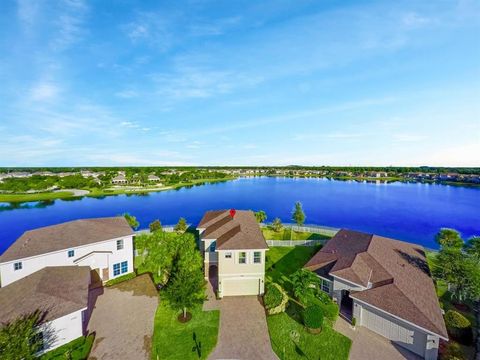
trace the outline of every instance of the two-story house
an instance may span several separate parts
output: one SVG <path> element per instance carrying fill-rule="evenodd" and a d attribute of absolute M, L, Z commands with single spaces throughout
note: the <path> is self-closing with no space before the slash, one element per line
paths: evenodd
<path fill-rule="evenodd" d="M 204 255 L 205 279 L 213 276 L 218 277 L 218 286 L 217 293 L 219 297 L 249 295 L 259 295 L 264 294 L 265 257 L 268 246 L 252 211 L 239 211 L 233 210 L 207 211 L 197 227 L 200 235 L 200 248 Z"/>
<path fill-rule="evenodd" d="M 315 272 L 322 280 L 322 290 L 328 293 L 340 305 L 342 315 L 350 320 L 355 317 L 357 325 L 365 327 L 420 356 L 430 360 L 437 358 L 440 339 L 448 340 L 448 336 L 432 278 L 431 278 L 424 251 L 421 246 L 360 232 L 342 229 L 318 252 L 310 260 L 304 267 Z"/>
<path fill-rule="evenodd" d="M 77 220 L 27 231 L 14 242 L 0 257 L 0 272 L 1 286 L 5 286 L 44 268 L 48 266 L 89 266 L 97 280 L 105 281 L 133 271 L 133 238 L 134 232 L 123 217 L 114 217 L 110 218 L 102 218 Z"/>

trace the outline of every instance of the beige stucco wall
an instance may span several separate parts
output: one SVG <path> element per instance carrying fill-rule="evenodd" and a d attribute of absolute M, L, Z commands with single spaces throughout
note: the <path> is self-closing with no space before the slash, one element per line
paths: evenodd
<path fill-rule="evenodd" d="M 241 275 L 256 274 L 260 275 L 264 275 L 265 271 L 265 250 L 235 250 L 229 251 L 225 250 L 218 250 L 218 272 L 219 276 Z M 239 258 L 239 253 L 243 251 L 246 252 L 246 264 L 240 264 L 238 260 Z M 261 261 L 258 265 L 253 262 L 254 253 L 257 251 L 261 253 Z M 232 253 L 232 257 L 229 259 L 224 256 L 228 253 Z"/>

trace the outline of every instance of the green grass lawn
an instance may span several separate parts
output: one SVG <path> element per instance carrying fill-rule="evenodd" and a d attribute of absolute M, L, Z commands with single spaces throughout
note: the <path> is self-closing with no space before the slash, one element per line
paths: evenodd
<path fill-rule="evenodd" d="M 192 319 L 186 323 L 180 323 L 177 319 L 179 312 L 172 310 L 168 305 L 165 300 L 161 300 L 155 316 L 153 341 L 152 346 L 152 360 L 162 359 L 176 359 L 180 360 L 187 359 L 206 359 L 216 345 L 217 341 L 219 322 L 219 311 L 211 311 L 205 312 L 199 307 L 189 310 L 192 314 Z M 201 351 L 199 354 L 195 349 L 196 343 L 201 345 Z"/>
<path fill-rule="evenodd" d="M 291 289 L 291 283 L 288 277 L 303 266 L 320 248 L 320 246 L 298 246 L 296 247 L 272 247 L 267 251 L 266 268 L 266 280 L 268 281 L 275 282 L 279 284 L 289 292 Z"/>
<path fill-rule="evenodd" d="M 47 192 L 43 193 L 23 194 L 0 194 L 0 202 L 27 202 L 40 201 L 60 199 L 69 198 L 74 198 L 73 193 L 68 191 L 63 191 L 61 192 Z"/>
<path fill-rule="evenodd" d="M 87 359 L 91 349 L 94 339 L 94 335 L 90 335 L 87 337 L 81 337 L 70 342 L 58 348 L 44 354 L 45 355 L 40 356 L 40 360 L 62 360 L 66 359 L 77 360 L 83 360 Z M 70 354 L 70 357 L 67 355 Z"/>
<path fill-rule="evenodd" d="M 293 231 L 289 228 L 285 228 L 278 232 L 275 231 L 269 227 L 263 227 L 262 230 L 265 239 L 270 240 L 318 240 L 329 239 L 332 237 L 327 234 L 317 233 L 303 232 Z"/>
<path fill-rule="evenodd" d="M 332 325 L 325 321 L 322 333 L 314 335 L 307 332 L 304 327 L 301 320 L 301 308 L 295 301 L 289 301 L 287 312 L 276 315 L 267 316 L 267 322 L 273 349 L 280 359 L 348 359 L 351 344 L 351 340 L 343 335 L 333 330 Z M 321 247 L 306 247 L 300 246 L 298 247 L 271 247 L 267 253 L 266 268 L 266 279 L 280 284 L 291 296 L 292 288 L 289 276 L 304 265 Z M 294 339 L 298 337 L 297 343 L 292 340 L 292 333 Z"/>

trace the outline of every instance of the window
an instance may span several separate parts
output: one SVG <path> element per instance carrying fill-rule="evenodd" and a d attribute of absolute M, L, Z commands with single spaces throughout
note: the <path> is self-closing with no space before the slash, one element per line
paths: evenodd
<path fill-rule="evenodd" d="M 125 261 L 121 263 L 121 273 L 123 274 L 128 272 L 128 263 L 129 262 Z"/>
<path fill-rule="evenodd" d="M 18 263 L 14 263 L 14 269 L 15 271 L 20 270 L 22 270 L 23 267 L 22 262 L 16 262 Z"/>
<path fill-rule="evenodd" d="M 246 264 L 246 252 L 239 252 L 239 264 Z"/>
<path fill-rule="evenodd" d="M 322 291 L 327 292 L 325 293 L 330 293 L 330 283 L 331 285 L 330 281 L 329 281 L 322 279 L 322 283 L 321 287 Z"/>
<path fill-rule="evenodd" d="M 120 263 L 116 263 L 118 264 L 114 264 L 113 267 L 114 276 L 116 276 L 120 275 Z"/>
<path fill-rule="evenodd" d="M 209 249 L 210 252 L 215 252 L 216 248 L 216 241 L 214 241 L 210 244 Z"/>
<path fill-rule="evenodd" d="M 121 240 L 117 240 L 116 243 L 117 250 L 122 250 L 124 247 L 124 242 L 122 238 Z"/>
<path fill-rule="evenodd" d="M 75 253 L 74 250 L 68 250 L 68 256 L 69 258 L 73 257 Z"/>
<path fill-rule="evenodd" d="M 225 252 L 225 258 L 231 259 L 232 257 L 232 253 L 231 252 L 227 252 L 226 254 Z"/>
<path fill-rule="evenodd" d="M 254 252 L 254 263 L 256 264 L 260 264 L 261 262 L 261 252 Z"/>

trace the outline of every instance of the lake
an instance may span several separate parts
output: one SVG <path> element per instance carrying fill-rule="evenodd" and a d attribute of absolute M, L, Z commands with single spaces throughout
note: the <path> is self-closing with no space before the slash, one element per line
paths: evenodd
<path fill-rule="evenodd" d="M 269 222 L 277 216 L 285 222 L 291 222 L 291 212 L 295 201 L 302 201 L 306 217 L 306 223 L 359 230 L 406 241 L 417 243 L 430 248 L 435 248 L 434 235 L 442 227 L 450 227 L 459 230 L 465 238 L 480 233 L 480 189 L 436 184 L 404 183 L 399 182 L 386 184 L 320 179 L 262 177 L 258 178 L 241 178 L 237 180 L 141 195 L 128 195 L 110 196 L 98 199 L 92 198 L 21 204 L 16 208 L 7 203 L 0 203 L 0 254 L 26 230 L 80 218 L 113 216 L 128 212 L 136 216 L 144 229 L 152 220 L 159 218 L 163 224 L 175 224 L 179 217 L 185 217 L 189 223 L 197 224 L 206 210 L 228 208 L 266 210 Z"/>

